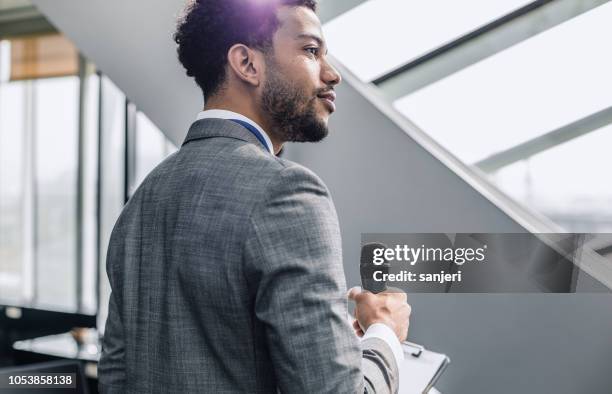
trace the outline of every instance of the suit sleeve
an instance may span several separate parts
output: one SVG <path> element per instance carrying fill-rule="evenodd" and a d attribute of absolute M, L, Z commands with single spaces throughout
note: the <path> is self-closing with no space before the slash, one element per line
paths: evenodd
<path fill-rule="evenodd" d="M 284 168 L 267 187 L 266 196 L 253 210 L 244 251 L 244 264 L 255 293 L 255 316 L 263 324 L 270 354 L 280 390 L 284 393 L 315 393 L 395 393 L 398 385 L 398 369 L 390 347 L 381 340 L 371 339 L 360 344 L 348 321 L 346 290 L 342 261 L 341 240 L 336 213 L 326 187 L 313 173 L 298 165 Z"/>
<path fill-rule="evenodd" d="M 98 365 L 99 391 L 104 394 L 124 393 L 126 390 L 126 375 L 125 356 L 124 329 L 121 315 L 120 300 L 120 294 L 116 291 L 121 287 L 119 281 L 113 280 L 112 269 L 112 261 L 119 259 L 114 254 L 118 248 L 115 244 L 115 248 L 109 247 L 109 252 L 107 258 L 107 272 L 113 289 L 110 295 L 109 302 L 108 313 L 102 345 L 102 353 Z M 110 245 L 113 246 L 112 239 Z"/>

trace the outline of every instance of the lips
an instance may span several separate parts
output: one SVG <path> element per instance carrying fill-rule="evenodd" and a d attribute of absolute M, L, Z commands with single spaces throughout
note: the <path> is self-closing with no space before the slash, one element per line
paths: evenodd
<path fill-rule="evenodd" d="M 321 99 L 330 112 L 331 113 L 335 112 L 336 107 L 334 101 L 335 103 L 336 97 L 336 93 L 333 91 L 327 91 L 329 92 L 322 93 L 317 96 L 317 97 Z"/>

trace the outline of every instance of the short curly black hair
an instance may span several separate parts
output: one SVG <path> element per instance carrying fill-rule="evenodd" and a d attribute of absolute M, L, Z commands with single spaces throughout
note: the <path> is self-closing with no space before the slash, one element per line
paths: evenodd
<path fill-rule="evenodd" d="M 188 76 L 193 77 L 204 93 L 206 98 L 216 93 L 225 80 L 225 68 L 227 64 L 227 53 L 232 46 L 239 43 L 258 49 L 265 50 L 271 46 L 273 36 L 279 26 L 277 15 L 277 9 L 281 6 L 305 6 L 316 12 L 317 0 L 192 0 L 188 5 L 183 16 L 179 19 L 174 39 L 178 46 L 177 50 L 179 60 L 186 70 Z"/>

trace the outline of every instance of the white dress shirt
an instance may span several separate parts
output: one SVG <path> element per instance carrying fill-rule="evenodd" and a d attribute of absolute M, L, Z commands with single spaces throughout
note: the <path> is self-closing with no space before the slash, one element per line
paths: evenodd
<path fill-rule="evenodd" d="M 235 112 L 226 110 L 215 109 L 209 110 L 201 111 L 198 115 L 196 120 L 199 120 L 209 118 L 226 119 L 228 120 L 233 119 L 243 121 L 248 123 L 254 127 L 260 132 L 266 143 L 266 147 L 270 153 L 274 155 L 273 145 L 267 133 L 255 122 L 249 118 L 245 116 Z"/>
<path fill-rule="evenodd" d="M 386 342 L 390 347 L 393 353 L 395 359 L 397 363 L 398 369 L 401 369 L 401 365 L 404 360 L 404 355 L 402 347 L 397 337 L 392 329 L 388 326 L 382 323 L 375 323 L 370 326 L 366 331 L 362 339 L 363 340 L 370 338 L 378 338 Z"/>
<path fill-rule="evenodd" d="M 366 331 L 362 339 L 363 340 L 370 338 L 379 338 L 388 344 L 392 350 L 399 369 L 404 359 L 404 354 L 400 342 L 392 329 L 386 325 L 381 323 L 377 323 L 370 326 Z M 243 121 L 249 123 L 259 131 L 266 142 L 268 150 L 274 155 L 273 146 L 271 141 L 268 135 L 258 124 L 247 117 L 232 111 L 215 109 L 202 111 L 198 114 L 197 119 L 198 120 L 209 118 L 226 119 L 234 119 Z"/>

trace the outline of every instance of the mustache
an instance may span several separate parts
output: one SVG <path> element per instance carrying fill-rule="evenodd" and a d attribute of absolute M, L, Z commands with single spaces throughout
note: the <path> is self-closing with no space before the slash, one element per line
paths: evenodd
<path fill-rule="evenodd" d="M 329 87 L 319 89 L 316 91 L 315 96 L 318 96 L 327 93 L 336 91 L 334 90 L 336 89 L 332 86 L 327 86 Z"/>

